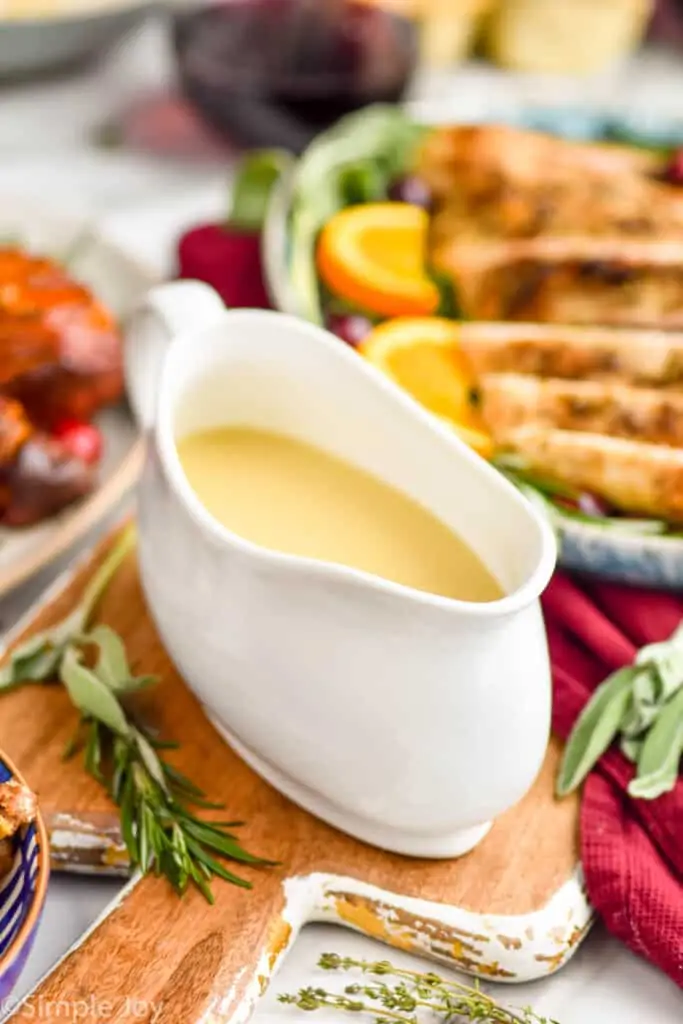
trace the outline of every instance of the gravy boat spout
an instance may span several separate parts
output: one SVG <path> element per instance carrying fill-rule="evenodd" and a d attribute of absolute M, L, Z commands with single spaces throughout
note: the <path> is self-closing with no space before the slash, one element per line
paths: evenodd
<path fill-rule="evenodd" d="M 171 657 L 225 738 L 256 771 L 296 802 L 333 825 L 372 844 L 412 856 L 443 857 L 461 855 L 479 842 L 495 818 L 524 796 L 542 765 L 549 735 L 551 696 L 549 660 L 538 598 L 554 569 L 555 545 L 552 530 L 510 483 L 409 397 L 327 332 L 283 314 L 254 310 L 226 311 L 210 288 L 186 281 L 156 289 L 133 322 L 127 345 L 127 371 L 133 404 L 151 439 L 139 497 L 141 577 L 150 609 Z M 469 545 L 501 585 L 504 597 L 487 603 L 468 603 L 417 591 L 353 569 L 262 549 L 230 532 L 207 512 L 189 485 L 179 461 L 176 442 L 192 432 L 230 425 L 263 429 L 307 442 L 359 467 L 422 504 Z"/>

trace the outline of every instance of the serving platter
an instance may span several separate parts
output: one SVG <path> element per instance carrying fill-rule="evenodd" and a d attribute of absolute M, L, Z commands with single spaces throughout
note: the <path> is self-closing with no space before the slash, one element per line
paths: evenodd
<path fill-rule="evenodd" d="M 460 112 L 456 117 L 450 104 L 419 103 L 408 107 L 409 118 L 422 125 L 469 123 L 507 124 L 543 131 L 567 138 L 629 144 L 657 150 L 665 150 L 683 142 L 683 118 L 664 119 L 625 112 L 566 106 L 557 108 L 512 104 Z M 622 531 L 590 521 L 570 520 L 564 517 L 557 522 L 560 564 L 569 569 L 635 585 L 674 589 L 683 588 L 683 535 Z M 271 195 L 262 238 L 262 255 L 270 297 L 274 306 L 291 314 L 314 320 L 319 319 L 319 310 L 312 294 L 311 267 L 303 265 L 292 238 L 291 227 L 293 211 L 302 180 L 302 161 L 311 158 L 323 165 L 328 158 L 323 149 L 328 145 L 337 165 L 344 160 L 343 121 L 317 140 L 298 162 L 293 162 L 281 176 Z"/>
<path fill-rule="evenodd" d="M 39 524 L 23 529 L 0 529 L 0 597 L 63 554 L 120 502 L 136 483 L 143 461 L 143 443 L 126 402 L 101 412 L 96 421 L 103 433 L 104 454 L 99 473 L 99 485 L 87 498 Z M 109 241 L 87 219 L 59 213 L 22 198 L 0 196 L 0 239 L 16 242 L 29 250 L 65 261 L 72 274 L 88 286 L 114 313 L 121 324 L 150 287 L 158 282 L 157 274 Z"/>
<path fill-rule="evenodd" d="M 106 1001 L 118 1007 L 126 997 L 172 1007 L 174 1019 L 187 1022 L 244 1020 L 305 922 L 322 920 L 345 925 L 393 945 L 461 968 L 477 977 L 510 982 L 526 981 L 553 973 L 571 957 L 592 921 L 578 862 L 578 799 L 556 802 L 552 786 L 561 746 L 553 740 L 541 773 L 530 793 L 497 823 L 473 853 L 456 860 L 423 860 L 386 853 L 342 834 L 298 808 L 251 771 L 220 737 L 168 659 L 148 616 L 133 556 L 117 574 L 101 602 L 99 617 L 123 637 L 135 671 L 159 675 L 161 684 L 139 696 L 139 713 L 181 744 L 173 762 L 213 798 L 225 802 L 228 814 L 246 822 L 239 834 L 249 848 L 278 861 L 277 867 L 250 871 L 251 892 L 216 881 L 212 908 L 193 890 L 180 901 L 163 879 L 134 877 L 103 918 L 59 964 L 9 1020 L 29 1020 L 37 1001 L 70 1000 L 88 991 L 90 1011 L 81 1020 L 96 1020 L 95 1008 Z M 73 730 L 75 713 L 62 687 L 25 686 L 0 696 L 4 734 L 10 755 L 22 763 L 28 783 L 37 791 L 51 838 L 53 869 L 121 873 L 128 869 L 116 812 L 101 786 L 84 773 L 80 759 L 62 761 L 63 744 Z M 69 612 L 113 541 L 111 536 L 55 584 L 12 635 L 12 644 L 44 628 Z M 99 968 L 105 957 L 113 967 L 104 973 Z M 110 1019 L 131 1020 L 122 1010 Z"/>

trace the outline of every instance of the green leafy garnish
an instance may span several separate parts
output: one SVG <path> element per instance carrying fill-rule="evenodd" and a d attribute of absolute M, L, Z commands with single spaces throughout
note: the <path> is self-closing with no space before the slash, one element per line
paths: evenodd
<path fill-rule="evenodd" d="M 341 993 L 329 992 L 321 987 L 307 987 L 294 994 L 281 994 L 278 1001 L 308 1012 L 326 1008 L 354 1014 L 367 1014 L 378 1024 L 420 1024 L 421 1020 L 434 1016 L 445 1024 L 463 1020 L 508 1024 L 558 1024 L 548 1018 L 538 1016 L 529 1008 L 514 1010 L 508 1008 L 479 987 L 444 978 L 433 972 L 421 972 L 394 967 L 389 961 L 368 961 L 327 953 L 320 958 L 318 967 L 331 971 L 355 971 L 372 977 L 371 981 L 362 980 L 345 987 Z"/>
<path fill-rule="evenodd" d="M 637 798 L 652 799 L 672 790 L 676 784 L 681 760 L 683 756 L 683 688 L 679 688 L 676 694 L 661 708 L 643 741 L 637 757 L 638 770 L 636 778 L 632 780 L 628 788 L 629 795 Z"/>
<path fill-rule="evenodd" d="M 136 538 L 134 527 L 129 526 L 123 532 L 112 550 L 89 582 L 77 607 L 63 620 L 44 632 L 34 635 L 26 642 L 13 649 L 0 670 L 0 691 L 27 682 L 53 682 L 64 656 L 70 647 L 81 643 L 99 600 L 124 559 L 135 548 Z"/>
<path fill-rule="evenodd" d="M 439 304 L 435 315 L 455 320 L 464 320 L 466 319 L 459 303 L 454 283 L 452 279 L 447 275 L 437 271 L 432 268 L 428 268 L 429 277 L 433 280 L 436 285 L 439 292 Z"/>
<path fill-rule="evenodd" d="M 615 739 L 619 738 L 622 753 L 636 765 L 636 773 L 628 788 L 630 796 L 645 799 L 654 799 L 675 786 L 683 753 L 683 626 L 679 626 L 668 640 L 641 648 L 632 664 L 615 672 L 597 688 L 576 722 L 564 751 L 556 785 L 557 794 L 562 797 L 577 788 Z"/>
<path fill-rule="evenodd" d="M 333 215 L 347 206 L 384 198 L 392 180 L 407 167 L 418 142 L 427 129 L 417 125 L 398 107 L 377 105 L 345 117 L 310 146 L 297 166 L 290 217 L 288 268 L 292 289 L 299 305 L 298 313 L 304 318 L 319 324 L 323 322 L 321 295 L 315 260 L 316 243 L 320 230 Z"/>
<path fill-rule="evenodd" d="M 102 784 L 120 809 L 121 831 L 132 865 L 145 873 L 165 876 L 181 895 L 191 882 L 213 903 L 210 881 L 215 877 L 249 889 L 251 884 L 225 867 L 224 860 L 254 865 L 271 864 L 245 851 L 231 830 L 237 823 L 208 822 L 195 816 L 191 806 L 218 806 L 206 803 L 203 792 L 162 757 L 160 752 L 176 745 L 160 741 L 153 731 L 136 719 L 125 698 L 159 681 L 155 676 L 133 674 L 122 638 L 107 625 L 90 626 L 94 611 L 104 591 L 136 541 L 134 526 L 126 528 L 84 591 L 79 605 L 62 621 L 12 650 L 0 672 L 0 692 L 28 682 L 62 683 L 81 718 L 63 754 L 67 759 L 82 749 L 86 771 Z M 94 659 L 85 659 L 93 651 Z"/>
<path fill-rule="evenodd" d="M 231 192 L 229 219 L 230 226 L 242 231 L 258 233 L 262 229 L 273 189 L 284 171 L 290 166 L 292 159 L 288 153 L 280 150 L 262 150 L 250 153 L 241 160 L 236 170 Z"/>
<path fill-rule="evenodd" d="M 341 316 L 356 315 L 362 316 L 370 321 L 374 323 L 380 322 L 381 318 L 378 314 L 368 310 L 357 304 L 338 296 L 334 295 L 323 286 L 321 286 L 321 291 L 324 307 L 329 314 Z"/>
<path fill-rule="evenodd" d="M 563 502 L 578 502 L 581 493 L 571 486 L 528 470 L 524 465 L 524 461 L 513 453 L 503 453 L 494 458 L 494 464 L 527 498 L 538 510 L 548 518 L 559 534 L 564 523 L 578 522 L 607 531 L 635 536 L 660 536 L 670 534 L 670 525 L 664 520 L 652 518 L 639 518 L 623 516 L 601 516 L 585 513 L 580 508 L 569 506 Z"/>
<path fill-rule="evenodd" d="M 592 698 L 584 708 L 576 723 L 564 751 L 562 764 L 556 787 L 557 794 L 562 797 L 577 788 L 617 736 L 631 698 L 631 691 L 636 670 L 632 668 L 624 668 L 613 674 L 595 690 Z"/>

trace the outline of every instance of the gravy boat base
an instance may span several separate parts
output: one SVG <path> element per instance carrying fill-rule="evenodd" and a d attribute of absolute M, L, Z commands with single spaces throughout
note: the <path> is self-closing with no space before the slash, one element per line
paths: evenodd
<path fill-rule="evenodd" d="M 311 789 L 296 782 L 248 748 L 204 706 L 207 716 L 219 734 L 247 765 L 277 790 L 303 809 L 348 835 L 365 843 L 400 855 L 432 859 L 447 859 L 459 857 L 473 850 L 490 830 L 493 823 L 490 821 L 478 826 L 457 830 L 449 835 L 441 835 L 433 837 L 384 828 L 360 816 L 350 814 Z"/>

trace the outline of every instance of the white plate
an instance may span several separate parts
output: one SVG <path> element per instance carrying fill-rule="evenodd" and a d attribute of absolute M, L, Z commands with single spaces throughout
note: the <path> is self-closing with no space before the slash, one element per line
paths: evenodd
<path fill-rule="evenodd" d="M 142 464 L 144 444 L 124 403 L 101 412 L 97 421 L 103 432 L 105 448 L 98 488 L 85 499 L 39 524 L 28 528 L 0 530 L 0 597 L 59 556 L 80 539 L 109 512 L 113 510 L 136 483 Z M 15 239 L 30 250 L 58 258 L 71 253 L 68 265 L 74 276 L 92 288 L 95 293 L 123 322 L 131 309 L 159 278 L 152 270 L 109 241 L 92 225 L 83 219 L 56 213 L 26 200 L 0 196 L 0 239 Z"/>

